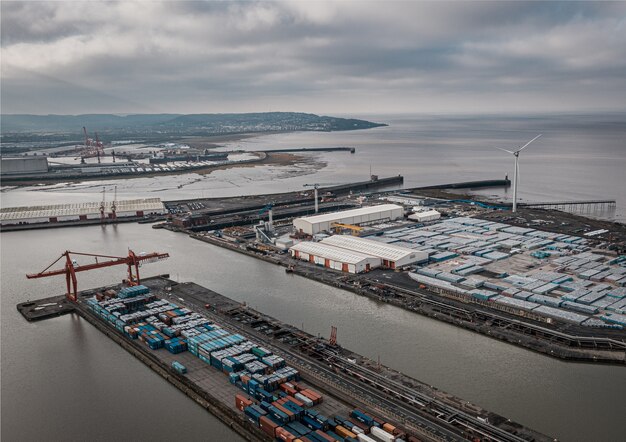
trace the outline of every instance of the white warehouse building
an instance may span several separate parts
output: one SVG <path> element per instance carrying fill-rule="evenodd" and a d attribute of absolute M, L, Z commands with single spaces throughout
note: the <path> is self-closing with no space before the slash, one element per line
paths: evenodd
<path fill-rule="evenodd" d="M 382 259 L 382 266 L 393 269 L 398 268 L 416 263 L 423 262 L 428 260 L 428 254 L 425 252 L 391 244 L 382 243 L 378 241 L 365 238 L 343 235 L 334 235 L 320 241 L 324 245 L 329 245 L 369 256 L 374 256 Z"/>
<path fill-rule="evenodd" d="M 404 210 L 402 206 L 391 204 L 383 204 L 381 205 L 365 207 L 343 211 L 298 218 L 293 221 L 293 225 L 297 231 L 312 235 L 325 231 L 331 231 L 334 223 L 358 225 L 369 222 L 394 220 L 403 218 L 404 214 Z"/>
<path fill-rule="evenodd" d="M 0 222 L 1 226 L 10 225 L 49 223 L 72 221 L 79 221 L 100 220 L 100 210 L 101 202 L 84 202 L 82 203 L 75 203 L 40 206 L 18 207 L 0 208 Z M 150 215 L 162 215 L 168 212 L 159 198 L 151 198 L 149 199 L 123 200 L 116 202 L 116 217 L 120 219 L 131 217 L 135 218 Z M 105 201 L 104 206 L 105 217 L 110 219 L 112 215 L 112 201 Z"/>
<path fill-rule="evenodd" d="M 418 211 L 416 209 L 415 213 L 408 216 L 408 219 L 418 222 L 426 222 L 436 220 L 441 218 L 441 214 L 437 210 L 431 209 L 432 210 Z"/>
<path fill-rule="evenodd" d="M 321 243 L 311 242 L 301 242 L 289 248 L 292 257 L 306 261 L 332 269 L 350 273 L 362 273 L 381 266 L 381 259 L 377 257 L 371 256 Z"/>

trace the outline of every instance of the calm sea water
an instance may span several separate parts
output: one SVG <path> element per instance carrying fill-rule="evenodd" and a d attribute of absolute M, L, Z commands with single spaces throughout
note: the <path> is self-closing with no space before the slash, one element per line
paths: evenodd
<path fill-rule="evenodd" d="M 563 363 L 336 289 L 284 273 L 281 268 L 146 225 L 118 225 L 0 233 L 1 264 L 2 437 L 8 440 L 172 440 L 183 435 L 186 440 L 239 440 L 230 430 L 81 319 L 73 315 L 28 325 L 15 310 L 16 303 L 64 292 L 63 278 L 27 281 L 23 274 L 44 268 L 65 250 L 122 254 L 130 247 L 137 251 L 168 251 L 172 259 L 142 268 L 144 274 L 170 273 L 173 278 L 197 282 L 292 324 L 304 324 L 306 331 L 328 335 L 332 324 L 338 326 L 342 344 L 444 390 L 562 440 L 622 441 L 626 430 L 626 375 L 623 368 Z M 301 189 L 302 183 L 341 183 L 368 178 L 369 170 L 381 176 L 403 173 L 407 186 L 501 177 L 512 171 L 512 160 L 494 147 L 511 148 L 540 133 L 545 135 L 523 152 L 521 197 L 528 200 L 617 198 L 618 211 L 601 215 L 624 220 L 626 153 L 626 130 L 623 115 L 601 117 L 482 118 L 366 117 L 376 121 L 391 122 L 391 126 L 366 131 L 339 133 L 302 133 L 264 136 L 233 143 L 226 148 L 261 149 L 292 147 L 356 146 L 357 154 L 335 153 L 311 155 L 327 165 L 322 170 L 306 162 L 293 169 L 269 166 L 219 171 L 203 177 L 193 174 L 105 183 L 110 191 L 117 184 L 119 198 L 158 196 L 164 199 L 238 195 Z M 2 207 L 99 200 L 103 182 L 7 189 L 0 194 Z M 80 288 L 101 286 L 123 278 L 121 268 L 80 274 Z"/>
<path fill-rule="evenodd" d="M 407 373 L 434 386 L 562 440 L 581 441 L 620 441 L 626 430 L 626 402 L 626 373 L 623 367 L 564 363 L 328 286 L 284 273 L 282 268 L 169 232 L 151 229 L 148 225 L 124 224 L 116 228 L 99 226 L 23 232 L 2 233 L 2 278 L 1 282 L 2 334 L 2 434 L 4 440 L 120 440 L 171 440 L 184 436 L 184 440 L 238 440 L 230 430 L 79 317 L 67 316 L 32 324 L 26 323 L 14 308 L 17 302 L 64 292 L 63 277 L 27 281 L 23 274 L 43 269 L 64 250 L 97 251 L 107 254 L 122 254 L 129 246 L 136 251 L 168 251 L 171 259 L 142 267 L 143 275 L 169 272 L 174 279 L 197 282 L 290 323 L 300 325 L 313 334 L 329 335 L 331 325 L 337 325 L 339 343 Z M 121 267 L 79 274 L 79 288 L 98 287 L 123 278 Z"/>
<path fill-rule="evenodd" d="M 387 127 L 351 132 L 307 132 L 261 136 L 226 144 L 225 149 L 243 149 L 248 150 L 305 147 L 351 146 L 357 149 L 355 154 L 340 152 L 305 155 L 324 164 L 323 169 L 306 162 L 292 167 L 266 166 L 218 171 L 202 176 L 195 174 L 127 180 L 41 186 L 5 191 L 2 196 L 4 206 L 100 200 L 103 184 L 112 192 L 115 183 L 120 198 L 158 196 L 164 199 L 229 196 L 298 190 L 306 183 L 338 184 L 369 179 L 370 170 L 380 176 L 404 175 L 406 187 L 509 177 L 513 175 L 513 157 L 495 148 L 515 149 L 541 132 L 543 136 L 521 153 L 519 198 L 526 201 L 616 199 L 618 209 L 594 214 L 601 217 L 626 221 L 626 114 L 591 116 L 474 117 L 362 116 L 369 120 L 390 123 Z M 479 193 L 510 200 L 511 190 L 488 189 Z"/>

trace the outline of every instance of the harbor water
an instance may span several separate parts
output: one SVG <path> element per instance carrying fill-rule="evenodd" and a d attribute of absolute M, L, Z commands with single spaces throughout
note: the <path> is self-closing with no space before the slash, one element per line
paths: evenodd
<path fill-rule="evenodd" d="M 3 207 L 43 204 L 53 204 L 101 200 L 102 187 L 106 185 L 109 199 L 116 184 L 119 199 L 159 197 L 165 200 L 230 196 L 303 190 L 303 184 L 319 183 L 323 186 L 368 180 L 370 172 L 382 177 L 403 174 L 405 187 L 410 187 L 488 179 L 513 178 L 513 157 L 497 148 L 514 149 L 541 133 L 542 137 L 525 149 L 520 157 L 520 178 L 519 199 L 526 202 L 576 200 L 615 199 L 618 207 L 607 210 L 590 211 L 588 215 L 626 222 L 626 113 L 594 116 L 469 117 L 361 115 L 371 121 L 390 123 L 387 127 L 345 132 L 302 132 L 266 135 L 225 143 L 221 150 L 241 149 L 250 151 L 308 147 L 355 146 L 355 154 L 344 152 L 312 153 L 300 154 L 301 160 L 291 166 L 269 165 L 221 170 L 202 175 L 186 174 L 127 180 L 64 183 L 15 189 L 3 189 Z M 511 189 L 485 189 L 477 192 L 487 197 L 511 200 Z"/>
<path fill-rule="evenodd" d="M 337 326 L 339 343 L 441 389 L 542 432 L 567 441 L 622 441 L 626 432 L 626 373 L 623 367 L 565 363 L 284 272 L 282 268 L 147 225 L 125 224 L 0 233 L 1 263 L 2 439 L 12 440 L 106 440 L 239 440 L 236 434 L 76 315 L 29 324 L 15 310 L 16 303 L 65 293 L 64 277 L 27 281 L 24 273 L 40 271 L 66 250 L 123 255 L 129 247 L 138 252 L 170 252 L 172 259 L 140 268 L 143 275 L 169 273 L 173 279 L 196 282 L 314 334 L 329 335 L 331 325 Z M 215 171 L 205 175 L 190 174 L 98 182 L 65 183 L 21 188 L 2 188 L 1 207 L 100 201 L 104 185 L 109 196 L 116 184 L 119 199 L 159 197 L 166 200 L 302 190 L 305 183 L 338 184 L 368 179 L 370 171 L 380 176 L 404 175 L 406 187 L 512 176 L 513 159 L 495 147 L 511 149 L 541 133 L 545 134 L 522 153 L 520 197 L 527 201 L 616 198 L 617 209 L 593 215 L 626 222 L 626 119 L 624 114 L 599 116 L 481 117 L 361 116 L 391 125 L 366 131 L 267 135 L 228 143 L 222 149 L 256 150 L 281 148 L 355 146 L 356 154 L 342 152 L 307 154 L 292 166 L 268 165 Z M 98 287 L 120 281 L 125 276 L 123 267 L 112 268 L 78 274 L 80 288 Z M 510 191 L 486 189 L 484 196 L 510 198 Z"/>
<path fill-rule="evenodd" d="M 338 327 L 338 343 L 383 363 L 448 392 L 542 432 L 567 441 L 620 441 L 626 432 L 625 367 L 562 362 L 387 305 L 284 272 L 283 268 L 167 231 L 151 229 L 150 225 L 127 224 L 2 233 L 2 279 L 1 283 L 2 331 L 2 437 L 6 440 L 84 440 L 87 435 L 95 440 L 142 440 L 239 440 L 236 434 L 78 316 L 70 315 L 32 324 L 25 321 L 14 307 L 19 302 L 65 292 L 64 277 L 27 280 L 23 274 L 43 269 L 65 250 L 123 254 L 129 247 L 138 252 L 162 251 L 170 253 L 171 259 L 141 267 L 142 276 L 169 273 L 172 279 L 196 282 L 314 334 L 329 335 L 331 324 Z M 78 274 L 80 289 L 115 283 L 125 277 L 122 266 Z"/>

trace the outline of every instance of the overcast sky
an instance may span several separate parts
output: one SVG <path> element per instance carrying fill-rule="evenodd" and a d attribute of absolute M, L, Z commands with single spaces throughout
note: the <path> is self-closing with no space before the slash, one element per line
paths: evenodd
<path fill-rule="evenodd" d="M 302 0 L 294 2 L 59 2 L 1 2 L 1 113 L 168 113 L 297 111 L 332 114 L 524 112 L 626 110 L 626 3 L 575 2 L 555 3 L 533 2 L 396 2 L 336 1 L 331 3 Z"/>

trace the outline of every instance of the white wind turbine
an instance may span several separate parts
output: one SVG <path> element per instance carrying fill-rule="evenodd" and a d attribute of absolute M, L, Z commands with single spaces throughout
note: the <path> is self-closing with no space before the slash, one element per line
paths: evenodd
<path fill-rule="evenodd" d="M 517 210 L 517 192 L 518 186 L 519 164 L 519 155 L 521 151 L 537 139 L 543 135 L 541 134 L 538 135 L 516 151 L 511 151 L 501 148 L 496 148 L 506 152 L 515 156 L 515 164 L 513 184 L 513 202 L 512 211 L 514 214 Z"/>

